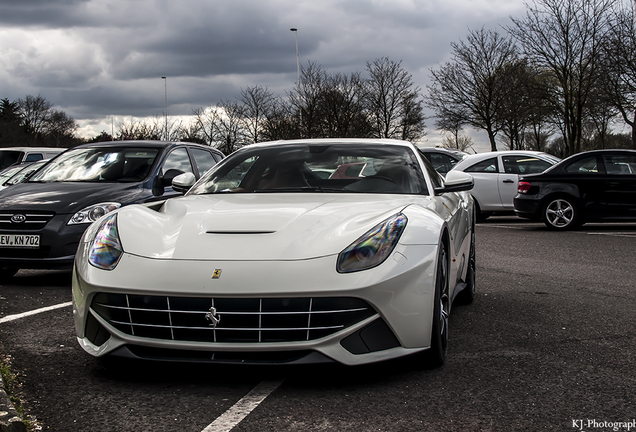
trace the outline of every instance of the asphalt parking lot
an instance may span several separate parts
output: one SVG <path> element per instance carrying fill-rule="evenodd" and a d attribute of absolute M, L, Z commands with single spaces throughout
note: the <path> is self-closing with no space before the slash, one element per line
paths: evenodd
<path fill-rule="evenodd" d="M 218 431 L 222 430 L 245 431 L 404 431 L 627 431 L 636 414 L 634 407 L 636 388 L 636 253 L 636 224 L 612 225 L 585 225 L 580 231 L 557 233 L 548 231 L 542 224 L 524 222 L 512 217 L 495 217 L 477 225 L 477 296 L 473 305 L 453 307 L 450 321 L 451 337 L 448 361 L 442 368 L 427 370 L 411 357 L 365 367 L 348 368 L 336 365 L 277 368 L 233 367 L 123 363 L 105 364 L 84 354 L 75 339 L 70 302 L 70 276 L 69 272 L 21 271 L 12 282 L 0 285 L 0 319 L 49 306 L 63 305 L 55 309 L 0 323 L 0 353 L 11 358 L 11 367 L 22 384 L 19 394 L 27 411 L 45 431 Z"/>

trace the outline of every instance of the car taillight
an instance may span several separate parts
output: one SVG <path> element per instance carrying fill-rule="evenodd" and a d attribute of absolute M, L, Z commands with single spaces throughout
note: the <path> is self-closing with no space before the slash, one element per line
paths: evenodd
<path fill-rule="evenodd" d="M 523 194 L 528 193 L 529 190 L 531 186 L 531 183 L 523 181 L 519 181 L 521 182 L 518 182 L 518 193 Z"/>

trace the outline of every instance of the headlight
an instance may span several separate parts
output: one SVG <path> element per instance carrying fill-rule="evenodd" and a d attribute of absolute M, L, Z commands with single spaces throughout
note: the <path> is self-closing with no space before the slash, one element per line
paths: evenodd
<path fill-rule="evenodd" d="M 123 249 L 119 238 L 117 224 L 117 215 L 115 214 L 105 219 L 97 231 L 90 248 L 89 257 L 89 263 L 100 269 L 111 270 L 115 268 L 120 258 L 123 253 Z"/>
<path fill-rule="evenodd" d="M 397 244 L 400 237 L 406 226 L 407 220 L 406 216 L 400 213 L 389 218 L 376 226 L 362 236 L 339 254 L 337 264 L 337 271 L 340 273 L 346 273 L 359 271 L 369 269 L 380 265 L 390 254 Z"/>
<path fill-rule="evenodd" d="M 92 223 L 104 215 L 112 211 L 121 207 L 121 204 L 116 202 L 106 202 L 104 203 L 96 204 L 85 208 L 79 211 L 72 216 L 67 225 L 82 224 L 88 224 Z"/>

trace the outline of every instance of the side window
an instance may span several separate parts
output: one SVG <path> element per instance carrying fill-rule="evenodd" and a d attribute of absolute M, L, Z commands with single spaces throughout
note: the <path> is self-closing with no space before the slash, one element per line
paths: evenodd
<path fill-rule="evenodd" d="M 191 151 L 199 171 L 199 174 L 202 175 L 215 165 L 217 161 L 216 161 L 211 153 L 205 150 L 200 149 L 196 148 L 190 148 Z"/>
<path fill-rule="evenodd" d="M 439 173 L 446 174 L 452 168 L 456 161 L 447 155 L 442 154 L 432 153 L 430 156 L 430 161 L 433 166 Z"/>
<path fill-rule="evenodd" d="M 36 161 L 41 160 L 43 159 L 43 155 L 40 153 L 31 153 L 27 155 L 23 162 L 32 162 Z"/>
<path fill-rule="evenodd" d="M 590 174 L 598 174 L 597 159 L 595 155 L 591 155 L 577 160 L 571 163 L 565 167 L 565 171 L 569 173 Z"/>
<path fill-rule="evenodd" d="M 502 159 L 504 167 L 504 171 L 509 174 L 525 174 L 540 173 L 549 168 L 551 164 L 538 158 L 531 156 L 504 156 Z"/>
<path fill-rule="evenodd" d="M 495 173 L 499 172 L 497 157 L 493 157 L 479 162 L 464 170 L 466 172 L 478 172 L 491 173 Z"/>
<path fill-rule="evenodd" d="M 184 173 L 187 172 L 193 173 L 193 171 L 187 150 L 184 148 L 178 148 L 170 153 L 165 161 L 162 169 L 164 174 L 171 169 L 175 169 L 180 171 Z"/>
<path fill-rule="evenodd" d="M 607 174 L 614 174 L 625 175 L 636 174 L 636 156 L 624 155 L 603 155 L 603 160 Z"/>
<path fill-rule="evenodd" d="M 516 156 L 506 156 L 502 157 L 502 159 L 503 164 L 504 168 L 504 172 L 507 174 L 519 174 L 518 163 L 517 161 L 518 157 Z"/>
<path fill-rule="evenodd" d="M 426 158 L 422 158 L 424 164 L 427 172 L 430 178 L 434 188 L 442 187 L 442 182 L 441 177 L 439 173 L 434 167 L 430 161 Z"/>
<path fill-rule="evenodd" d="M 540 173 L 546 170 L 553 165 L 548 162 L 537 158 L 524 158 L 518 161 L 519 174 L 527 174 Z"/>

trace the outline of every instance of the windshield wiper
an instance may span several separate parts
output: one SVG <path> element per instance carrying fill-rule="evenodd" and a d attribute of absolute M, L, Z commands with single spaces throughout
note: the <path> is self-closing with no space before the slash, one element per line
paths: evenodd
<path fill-rule="evenodd" d="M 343 190 L 334 188 L 326 188 L 315 186 L 306 186 L 302 187 L 282 187 L 278 188 L 258 189 L 253 192 L 260 193 L 269 193 L 292 192 L 343 192 Z"/>

